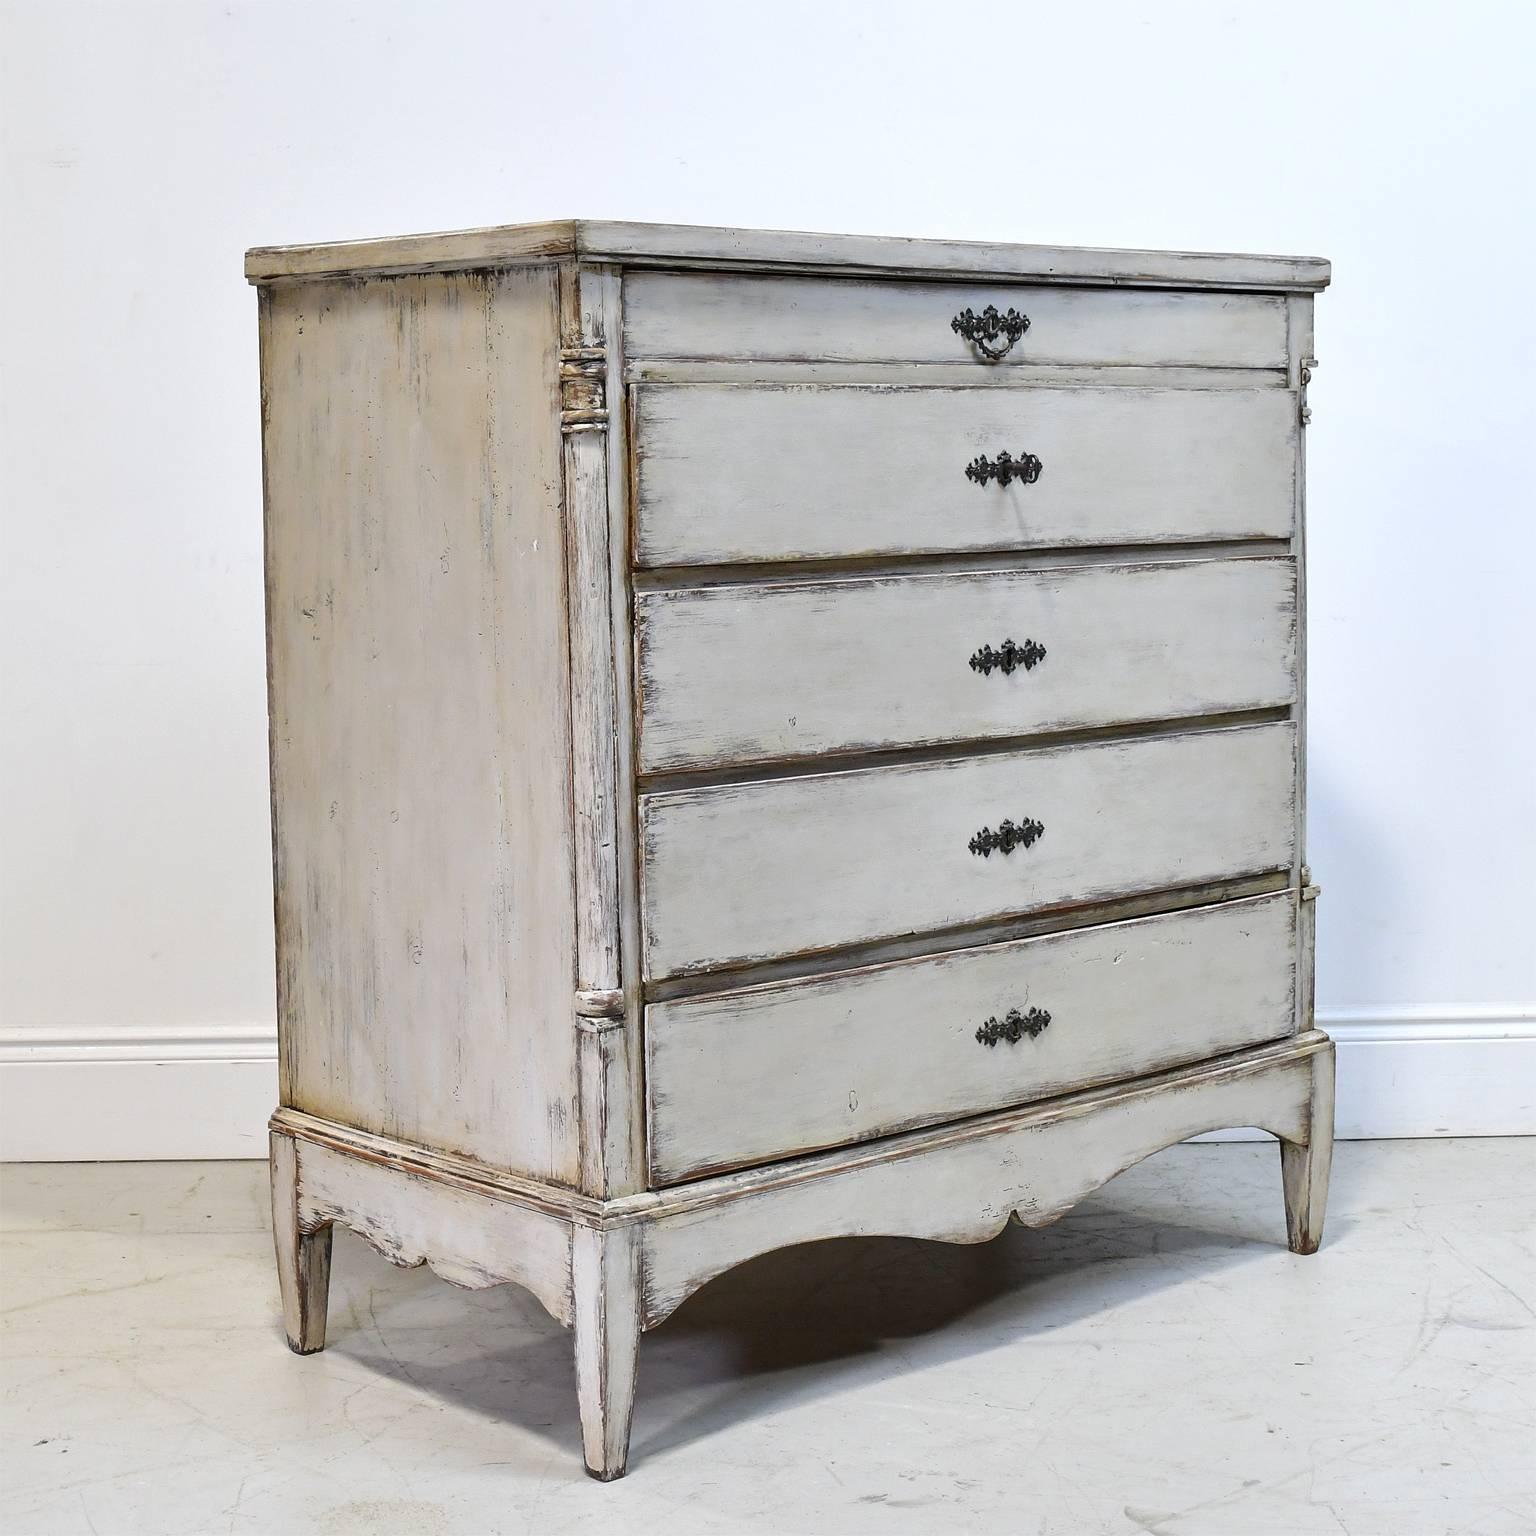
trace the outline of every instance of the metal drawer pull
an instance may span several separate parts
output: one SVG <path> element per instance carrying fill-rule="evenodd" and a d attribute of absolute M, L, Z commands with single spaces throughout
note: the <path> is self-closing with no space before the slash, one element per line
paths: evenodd
<path fill-rule="evenodd" d="M 1006 856 L 1017 847 L 1029 848 L 1044 834 L 1044 825 L 1035 820 L 1026 817 L 1018 826 L 1011 820 L 1004 820 L 995 831 L 984 826 L 969 842 L 969 852 L 986 858 L 995 850 Z"/>
<path fill-rule="evenodd" d="M 965 474 L 968 479 L 984 486 L 993 479 L 1006 488 L 1014 479 L 1030 485 L 1037 481 L 1043 468 L 1042 461 L 1036 456 L 1027 452 L 1015 458 L 1005 449 L 994 461 L 980 455 L 966 466 Z"/>
<path fill-rule="evenodd" d="M 969 307 L 954 317 L 951 323 L 952 330 L 974 346 L 985 359 L 996 362 L 1002 359 L 1030 326 L 1029 318 L 1010 308 L 1006 314 L 1000 314 L 995 306 L 987 305 L 978 317 Z M 1005 336 L 1006 340 L 1000 347 L 995 344 Z"/>
<path fill-rule="evenodd" d="M 1000 670 L 1006 677 L 1022 666 L 1028 672 L 1046 657 L 1047 649 L 1030 638 L 1020 647 L 1009 637 L 999 650 L 988 644 L 977 650 L 969 659 L 969 667 L 987 677 L 995 669 Z"/>
<path fill-rule="evenodd" d="M 1011 1008 L 1001 1021 L 996 1016 L 990 1017 L 977 1030 L 975 1036 L 977 1042 L 994 1048 L 1001 1040 L 1016 1045 L 1026 1034 L 1033 1041 L 1051 1024 L 1051 1013 L 1032 1006 L 1025 1014 Z"/>

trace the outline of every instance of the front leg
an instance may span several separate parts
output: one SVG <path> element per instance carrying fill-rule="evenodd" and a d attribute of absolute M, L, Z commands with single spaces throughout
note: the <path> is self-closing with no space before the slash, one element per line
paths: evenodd
<path fill-rule="evenodd" d="M 1314 1254 L 1321 1242 L 1329 1184 L 1334 1133 L 1335 1095 L 1335 1048 L 1331 1042 L 1312 1057 L 1312 1085 L 1306 1142 L 1280 1141 L 1280 1147 L 1289 1244 L 1293 1253 Z"/>
<path fill-rule="evenodd" d="M 630 1225 L 604 1231 L 577 1224 L 572 1237 L 572 1274 L 577 1387 L 586 1467 L 593 1476 L 605 1482 L 622 1476 L 626 1468 L 632 1413 L 641 1318 L 638 1229 Z"/>
<path fill-rule="evenodd" d="M 332 1239 L 330 1224 L 308 1231 L 301 1229 L 298 1212 L 298 1159 L 295 1138 L 273 1130 L 269 1140 L 273 1230 L 286 1333 L 290 1348 L 301 1355 L 320 1351 L 325 1342 Z"/>

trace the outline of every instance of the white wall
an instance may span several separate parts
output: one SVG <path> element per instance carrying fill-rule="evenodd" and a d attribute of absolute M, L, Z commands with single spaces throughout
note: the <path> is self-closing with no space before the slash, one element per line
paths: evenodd
<path fill-rule="evenodd" d="M 1337 281 L 1320 302 L 1310 450 L 1313 577 L 1312 862 L 1322 884 L 1319 1003 L 1347 1039 L 1343 1123 L 1351 1130 L 1507 1129 L 1536 1113 L 1536 815 L 1531 574 L 1536 550 L 1533 445 L 1532 11 L 1522 4 L 1205 4 L 613 3 L 6 3 L 3 40 L 3 440 L 0 1077 L 13 1156 L 254 1150 L 273 1091 L 255 303 L 240 274 L 244 246 L 575 215 L 1014 240 L 1326 254 Z M 110 1105 L 126 1089 L 148 1108 L 135 1127 Z"/>

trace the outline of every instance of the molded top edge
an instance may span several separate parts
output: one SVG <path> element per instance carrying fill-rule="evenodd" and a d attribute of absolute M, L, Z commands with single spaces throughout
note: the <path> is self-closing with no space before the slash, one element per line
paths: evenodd
<path fill-rule="evenodd" d="M 605 221 L 569 220 L 326 244 L 252 248 L 246 253 L 245 272 L 250 282 L 499 267 L 565 258 L 643 267 L 689 267 L 927 278 L 971 277 L 1083 284 L 1318 292 L 1330 282 L 1330 264 L 1322 258 L 1103 249 Z"/>

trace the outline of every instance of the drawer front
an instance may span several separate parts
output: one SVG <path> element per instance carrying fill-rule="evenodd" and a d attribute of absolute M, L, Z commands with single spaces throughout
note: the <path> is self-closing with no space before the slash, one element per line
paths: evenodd
<path fill-rule="evenodd" d="M 652 1005 L 646 1011 L 651 1174 L 658 1184 L 865 1139 L 1194 1061 L 1285 1035 L 1295 1027 L 1296 893 L 1286 893 L 854 971 L 828 977 Z"/>
<path fill-rule="evenodd" d="M 1296 686 L 1296 574 L 1291 558 L 1274 558 L 845 580 L 799 584 L 755 584 L 646 592 L 636 597 L 641 769 L 648 772 L 788 758 L 817 753 L 991 738 L 1290 704 Z"/>
<path fill-rule="evenodd" d="M 640 797 L 642 906 L 646 973 L 653 979 L 946 928 L 1053 907 L 1276 870 L 1291 865 L 1295 827 L 1294 729 L 1287 722 L 649 794 Z"/>
<path fill-rule="evenodd" d="M 1150 389 L 1130 387 L 886 388 L 847 385 L 651 384 L 635 388 L 635 558 L 642 567 L 1066 546 L 1289 537 L 1293 527 L 1297 410 L 1294 394 L 1284 389 Z M 1038 478 L 997 478 L 1001 455 L 1039 460 Z"/>
<path fill-rule="evenodd" d="M 1023 365 L 1107 365 L 1284 368 L 1287 358 L 1286 308 L 1283 298 L 1261 294 L 1192 293 L 1005 285 L 964 285 L 637 272 L 625 277 L 625 355 L 631 359 L 949 363 L 1008 368 Z M 987 335 L 988 308 L 999 314 L 997 334 Z"/>

